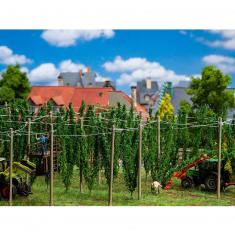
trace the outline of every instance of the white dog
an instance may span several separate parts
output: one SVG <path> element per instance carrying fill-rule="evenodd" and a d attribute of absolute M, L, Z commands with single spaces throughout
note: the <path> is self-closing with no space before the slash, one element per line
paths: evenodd
<path fill-rule="evenodd" d="M 162 186 L 158 181 L 154 181 L 151 185 L 151 190 L 153 194 L 159 194 L 160 192 L 160 188 L 161 190 Z"/>

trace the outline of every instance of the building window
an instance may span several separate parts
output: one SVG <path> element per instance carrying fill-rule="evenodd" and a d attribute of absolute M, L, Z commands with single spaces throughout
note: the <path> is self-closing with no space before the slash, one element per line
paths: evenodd
<path fill-rule="evenodd" d="M 58 113 L 60 110 L 60 106 L 53 106 L 53 111 L 54 113 Z"/>
<path fill-rule="evenodd" d="M 149 95 L 145 95 L 144 98 L 146 102 L 149 102 L 150 100 L 150 96 Z"/>
<path fill-rule="evenodd" d="M 39 106 L 31 106 L 31 112 L 35 114 L 39 111 Z"/>

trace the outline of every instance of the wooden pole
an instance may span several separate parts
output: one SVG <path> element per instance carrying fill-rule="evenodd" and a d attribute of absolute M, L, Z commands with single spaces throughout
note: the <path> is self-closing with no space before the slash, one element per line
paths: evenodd
<path fill-rule="evenodd" d="M 12 206 L 12 195 L 13 197 L 12 193 L 13 185 L 12 181 L 13 165 L 13 130 L 14 129 L 10 128 L 10 158 L 9 173 L 9 206 Z"/>
<path fill-rule="evenodd" d="M 110 167 L 110 175 L 109 190 L 109 206 L 112 206 L 112 192 L 113 176 L 113 172 L 114 156 L 115 140 L 115 127 L 113 124 L 112 131 L 112 148 L 111 152 Z"/>
<path fill-rule="evenodd" d="M 28 118 L 28 126 L 27 141 L 27 153 L 25 159 L 28 160 L 29 160 L 30 149 L 31 137 L 31 120 L 32 119 Z M 29 174 L 27 174 L 26 179 L 27 185 L 29 182 Z"/>
<path fill-rule="evenodd" d="M 101 183 L 101 163 L 100 165 L 101 161 L 101 157 L 99 153 L 99 164 L 98 177 L 98 185 L 102 184 Z"/>
<path fill-rule="evenodd" d="M 161 156 L 161 149 L 160 134 L 160 117 L 158 114 L 157 119 L 157 154 L 158 164 L 159 162 L 158 166 L 160 164 Z"/>
<path fill-rule="evenodd" d="M 50 143 L 51 141 L 50 148 L 50 206 L 53 206 L 53 194 L 54 179 L 53 177 L 54 171 L 53 167 L 54 169 L 53 158 L 54 160 L 53 155 L 53 139 L 54 141 L 53 134 L 53 125 L 52 114 L 53 116 L 52 112 L 50 112 L 51 124 L 51 133 L 50 137 L 51 137 Z"/>
<path fill-rule="evenodd" d="M 218 161 L 217 168 L 218 166 L 217 173 L 217 199 L 220 199 L 221 182 L 221 147 L 222 131 L 222 119 L 220 116 L 219 121 L 219 134 L 218 139 L 219 139 L 218 143 L 219 141 L 218 152 Z"/>
<path fill-rule="evenodd" d="M 26 158 L 27 161 L 29 158 L 30 149 L 31 139 L 31 120 L 32 119 L 28 118 L 28 133 L 27 138 L 28 152 Z"/>
<path fill-rule="evenodd" d="M 8 111 L 8 118 L 11 119 L 11 109 L 8 105 L 8 109 L 7 107 Z"/>
<path fill-rule="evenodd" d="M 143 125 L 139 124 L 139 148 L 138 163 L 138 200 L 142 199 L 141 198 L 141 168 L 142 152 L 142 126 Z"/>
<path fill-rule="evenodd" d="M 102 184 L 101 183 L 101 157 L 99 153 L 99 164 L 98 177 L 98 185 Z M 99 113 L 99 119 L 101 119 L 101 113 Z"/>
<path fill-rule="evenodd" d="M 80 176 L 80 186 L 79 184 L 80 188 L 80 193 L 83 193 L 83 168 L 81 156 L 80 157 L 80 170 L 79 168 L 80 172 L 79 170 Z M 81 117 L 81 129 L 83 129 L 83 117 Z"/>

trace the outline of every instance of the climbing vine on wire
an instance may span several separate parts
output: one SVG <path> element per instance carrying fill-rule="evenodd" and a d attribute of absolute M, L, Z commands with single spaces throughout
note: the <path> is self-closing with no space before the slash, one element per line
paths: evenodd
<path fill-rule="evenodd" d="M 110 180 L 110 166 L 112 135 L 112 128 L 114 124 L 115 130 L 114 181 L 121 171 L 124 178 L 125 185 L 132 197 L 137 185 L 138 160 L 139 140 L 139 128 L 140 122 L 143 127 L 142 152 L 143 164 L 146 175 L 151 175 L 152 179 L 161 182 L 164 186 L 169 181 L 174 171 L 178 170 L 200 157 L 200 153 L 206 153 L 212 157 L 216 155 L 218 146 L 218 117 L 212 113 L 205 107 L 196 110 L 190 114 L 190 117 L 183 113 L 179 113 L 176 117 L 163 117 L 160 124 L 161 128 L 161 154 L 159 162 L 157 155 L 157 123 L 155 119 L 151 118 L 147 121 L 142 119 L 136 112 L 135 114 L 133 107 L 128 111 L 126 106 L 118 104 L 117 107 L 110 108 L 98 114 L 93 106 L 86 106 L 84 101 L 76 114 L 71 104 L 67 109 L 54 109 L 52 103 L 41 107 L 36 114 L 24 103 L 15 102 L 0 110 L 0 131 L 1 157 L 9 158 L 9 129 L 14 128 L 14 159 L 18 161 L 25 157 L 27 146 L 27 123 L 29 116 L 32 122 L 31 131 L 31 141 L 32 145 L 38 142 L 37 134 L 49 135 L 50 131 L 51 121 L 54 126 L 54 150 L 59 152 L 59 174 L 67 191 L 73 182 L 75 170 L 79 170 L 82 174 L 89 191 L 93 189 L 98 177 L 99 172 L 103 174 L 108 184 Z M 232 165 L 235 148 L 234 137 L 235 133 L 234 123 L 224 122 L 222 143 L 223 141 L 222 156 L 229 163 L 233 169 Z M 48 113 L 53 110 L 53 115 L 52 119 Z"/>

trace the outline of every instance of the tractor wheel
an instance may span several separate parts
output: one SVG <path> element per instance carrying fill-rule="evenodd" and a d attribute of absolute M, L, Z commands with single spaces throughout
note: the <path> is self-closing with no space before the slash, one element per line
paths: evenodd
<path fill-rule="evenodd" d="M 8 185 L 4 185 L 1 189 L 1 197 L 6 200 L 9 200 L 10 192 L 10 186 Z M 16 187 L 14 184 L 12 187 L 12 198 L 15 198 L 17 191 Z"/>
<path fill-rule="evenodd" d="M 193 186 L 193 182 L 192 178 L 188 177 L 186 177 L 182 179 L 181 182 L 181 186 L 186 189 L 189 188 L 191 188 Z"/>
<path fill-rule="evenodd" d="M 217 187 L 217 176 L 215 175 L 209 175 L 205 180 L 205 189 L 208 191 L 212 191 L 210 192 L 216 191 Z"/>

